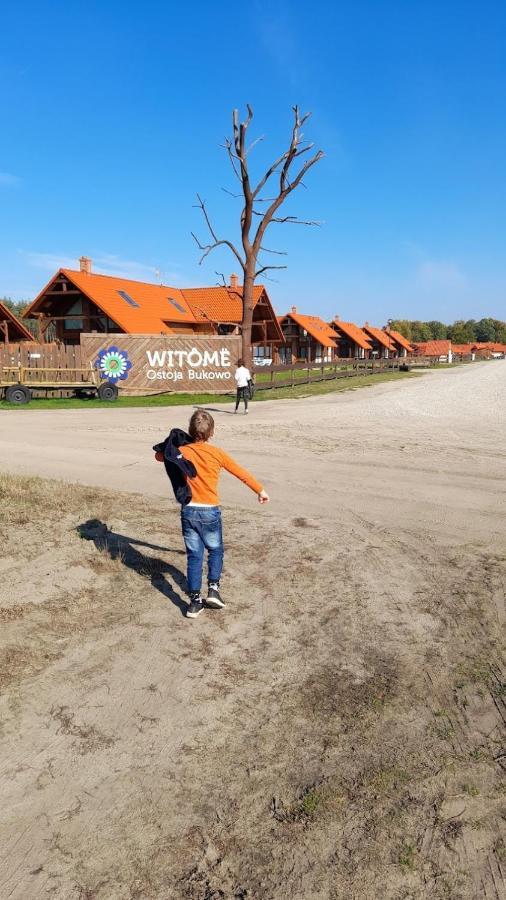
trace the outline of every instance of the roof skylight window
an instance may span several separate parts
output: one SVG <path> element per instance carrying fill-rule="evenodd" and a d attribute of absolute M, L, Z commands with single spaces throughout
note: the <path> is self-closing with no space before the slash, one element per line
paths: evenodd
<path fill-rule="evenodd" d="M 168 299 L 170 304 L 181 313 L 184 314 L 186 313 L 186 309 L 180 304 L 172 298 L 170 296 Z"/>
<path fill-rule="evenodd" d="M 139 304 L 126 292 L 122 290 L 118 290 L 118 294 L 122 297 L 122 299 L 132 307 L 137 308 L 139 308 Z"/>

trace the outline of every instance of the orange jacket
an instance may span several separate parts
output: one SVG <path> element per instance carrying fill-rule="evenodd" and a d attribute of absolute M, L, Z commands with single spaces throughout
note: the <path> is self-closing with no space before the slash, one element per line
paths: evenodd
<path fill-rule="evenodd" d="M 194 478 L 188 479 L 192 494 L 192 502 L 197 503 L 215 505 L 219 505 L 218 488 L 218 479 L 223 468 L 242 481 L 253 491 L 258 494 L 263 490 L 262 485 L 246 470 L 240 466 L 223 450 L 206 442 L 197 442 L 179 447 L 180 451 L 187 460 L 192 462 L 197 470 L 197 474 Z"/>

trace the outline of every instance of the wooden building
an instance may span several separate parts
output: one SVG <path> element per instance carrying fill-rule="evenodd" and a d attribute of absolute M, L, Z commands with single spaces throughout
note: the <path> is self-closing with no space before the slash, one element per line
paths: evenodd
<path fill-rule="evenodd" d="M 295 305 L 286 315 L 279 317 L 279 321 L 285 342 L 278 350 L 279 362 L 288 364 L 294 362 L 309 362 L 320 363 L 334 360 L 337 350 L 337 346 L 334 333 L 329 325 L 317 316 L 299 314 Z"/>
<path fill-rule="evenodd" d="M 432 358 L 441 363 L 451 363 L 453 359 L 452 344 L 450 340 L 433 340 L 425 342 L 412 342 L 413 352 L 414 356 L 423 356 Z"/>
<path fill-rule="evenodd" d="M 397 356 L 395 345 L 387 333 L 381 329 L 371 326 L 366 322 L 362 329 L 366 335 L 371 345 L 371 358 L 387 358 Z"/>
<path fill-rule="evenodd" d="M 363 329 L 360 328 L 353 323 L 345 322 L 336 316 L 330 324 L 333 333 L 333 338 L 337 346 L 337 351 L 336 355 L 340 358 L 352 358 L 362 359 L 371 357 L 372 344 L 370 339 Z"/>
<path fill-rule="evenodd" d="M 388 328 L 383 329 L 389 338 L 395 350 L 394 355 L 404 357 L 413 352 L 412 344 L 399 332 L 388 327 Z"/>
<path fill-rule="evenodd" d="M 0 302 L 0 343 L 18 343 L 24 341 L 34 341 L 34 337 L 26 327 L 4 303 Z"/>
<path fill-rule="evenodd" d="M 78 344 L 82 333 L 113 334 L 239 334 L 242 315 L 242 288 L 234 274 L 227 286 L 182 289 L 93 273 L 90 258 L 81 257 L 79 270 L 61 269 L 56 273 L 25 312 L 24 317 L 38 319 L 40 341 L 52 325 L 55 339 L 66 344 Z M 256 285 L 252 340 L 255 355 L 264 356 L 283 342 L 283 336 L 264 285 Z"/>

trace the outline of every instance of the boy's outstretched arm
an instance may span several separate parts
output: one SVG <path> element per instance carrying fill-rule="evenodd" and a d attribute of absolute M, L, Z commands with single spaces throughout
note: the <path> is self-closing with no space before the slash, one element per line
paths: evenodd
<path fill-rule="evenodd" d="M 253 491 L 257 494 L 259 502 L 263 504 L 269 501 L 269 497 L 263 487 L 250 472 L 239 465 L 235 460 L 222 450 L 220 452 L 220 460 L 222 467 L 244 483 Z"/>

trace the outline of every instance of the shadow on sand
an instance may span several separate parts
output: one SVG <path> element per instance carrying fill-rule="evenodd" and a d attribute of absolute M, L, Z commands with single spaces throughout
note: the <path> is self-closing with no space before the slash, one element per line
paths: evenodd
<path fill-rule="evenodd" d="M 149 579 L 152 586 L 175 605 L 184 616 L 188 605 L 166 580 L 167 574 L 184 595 L 186 591 L 186 579 L 184 573 L 179 569 L 162 559 L 144 554 L 137 547 L 144 547 L 157 551 L 169 551 L 185 557 L 185 551 L 157 545 L 116 533 L 110 530 L 105 523 L 97 519 L 91 519 L 77 526 L 76 531 L 82 539 L 93 541 L 97 549 L 108 554 L 111 559 L 120 559 L 124 565 L 142 577 Z"/>
<path fill-rule="evenodd" d="M 234 410 L 230 410 L 217 407 L 202 406 L 194 405 L 193 408 L 196 409 L 203 409 L 210 412 L 216 413 L 220 413 L 230 415 L 234 415 Z"/>

